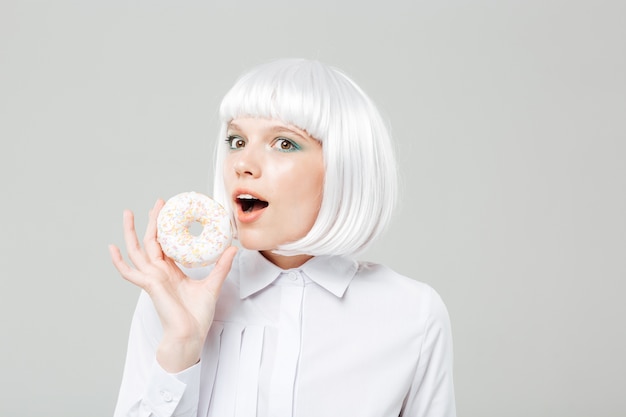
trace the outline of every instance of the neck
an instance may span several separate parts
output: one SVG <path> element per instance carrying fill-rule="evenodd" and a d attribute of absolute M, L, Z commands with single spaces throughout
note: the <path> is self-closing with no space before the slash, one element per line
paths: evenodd
<path fill-rule="evenodd" d="M 314 256 L 310 255 L 301 255 L 287 256 L 275 254 L 270 251 L 259 251 L 264 257 L 277 266 L 282 269 L 285 270 L 299 267 L 305 263 Z"/>

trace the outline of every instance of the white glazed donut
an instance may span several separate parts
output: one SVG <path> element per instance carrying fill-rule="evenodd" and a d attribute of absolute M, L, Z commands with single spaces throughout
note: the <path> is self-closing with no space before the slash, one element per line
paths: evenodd
<path fill-rule="evenodd" d="M 181 265 L 188 268 L 202 267 L 214 263 L 230 244 L 232 240 L 231 224 L 229 215 L 221 205 L 205 195 L 194 192 L 184 192 L 169 199 L 159 213 L 157 220 L 157 238 L 164 253 Z M 201 223 L 203 229 L 200 235 L 196 236 L 191 234 L 189 228 L 195 222 Z"/>

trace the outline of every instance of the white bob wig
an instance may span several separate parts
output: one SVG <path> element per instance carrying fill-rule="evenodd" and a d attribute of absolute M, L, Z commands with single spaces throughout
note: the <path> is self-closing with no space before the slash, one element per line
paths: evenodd
<path fill-rule="evenodd" d="M 298 127 L 322 143 L 325 171 L 322 203 L 316 220 L 310 231 L 301 239 L 281 245 L 273 252 L 284 255 L 353 255 L 362 251 L 385 229 L 395 205 L 397 192 L 397 172 L 393 146 L 387 126 L 373 102 L 352 80 L 338 70 L 316 61 L 300 59 L 282 59 L 257 66 L 240 78 L 222 100 L 220 111 L 221 126 L 220 138 L 217 142 L 213 196 L 230 211 L 231 203 L 225 191 L 223 177 L 223 162 L 228 150 L 224 140 L 229 122 L 239 117 L 257 117 L 273 119 Z"/>

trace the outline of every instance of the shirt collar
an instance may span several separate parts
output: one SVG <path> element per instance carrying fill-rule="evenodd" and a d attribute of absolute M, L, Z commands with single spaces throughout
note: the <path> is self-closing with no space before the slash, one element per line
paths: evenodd
<path fill-rule="evenodd" d="M 357 262 L 347 257 L 335 256 L 317 256 L 312 258 L 300 267 L 292 269 L 303 272 L 310 279 L 339 298 L 343 296 L 358 268 Z M 239 263 L 240 297 L 243 299 L 263 289 L 275 281 L 282 273 L 287 272 L 270 262 L 257 251 L 240 250 Z"/>

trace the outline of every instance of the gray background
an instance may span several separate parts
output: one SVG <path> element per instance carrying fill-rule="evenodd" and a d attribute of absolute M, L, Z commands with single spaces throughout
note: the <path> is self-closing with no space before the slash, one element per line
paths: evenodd
<path fill-rule="evenodd" d="M 374 98 L 394 129 L 403 181 L 402 202 L 390 230 L 364 257 L 435 286 L 446 302 L 453 321 L 457 399 L 460 416 L 626 416 L 626 305 L 624 301 L 626 270 L 626 7 L 623 1 L 480 1 L 384 2 L 384 7 L 330 2 L 266 2 L 59 1 L 1 1 L 0 6 L 0 166 L 1 179 L 0 234 L 0 416 L 108 416 L 112 413 L 123 366 L 129 323 L 139 290 L 119 277 L 108 259 L 107 243 L 122 244 L 121 210 L 135 209 L 141 230 L 154 199 L 189 190 L 209 192 L 212 144 L 217 132 L 216 112 L 220 98 L 243 70 L 271 58 L 312 57 L 345 70 Z"/>

